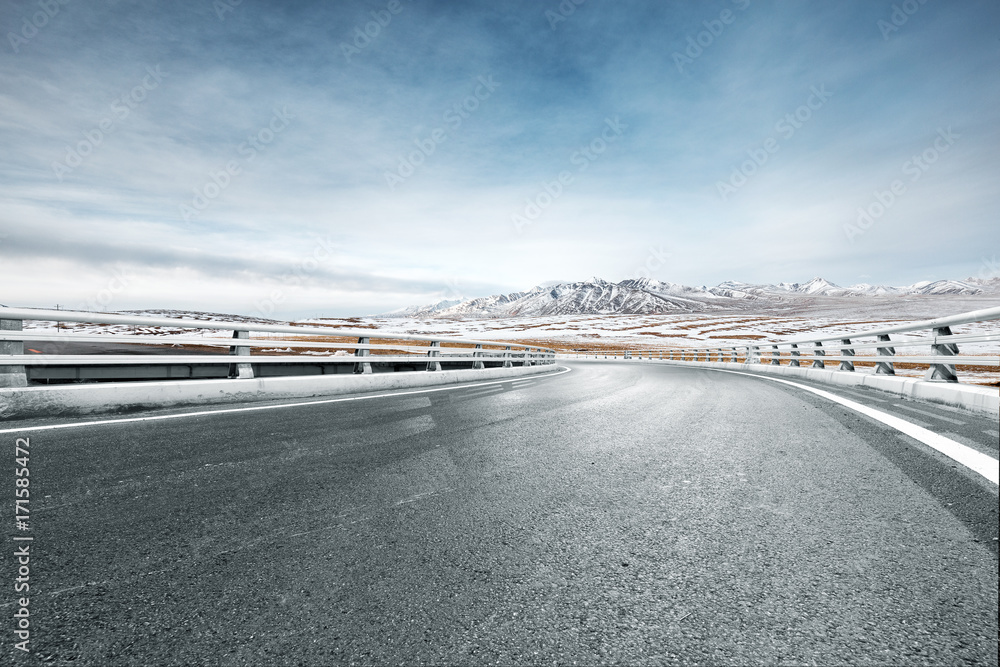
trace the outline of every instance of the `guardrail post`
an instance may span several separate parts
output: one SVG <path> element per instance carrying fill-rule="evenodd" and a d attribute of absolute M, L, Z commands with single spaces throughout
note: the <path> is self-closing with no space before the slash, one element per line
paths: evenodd
<path fill-rule="evenodd" d="M 825 356 L 825 351 L 823 348 L 822 342 L 815 342 L 814 344 L 815 348 L 813 354 L 814 358 L 812 363 L 812 367 L 821 369 L 825 368 L 825 362 L 819 358 Z"/>
<path fill-rule="evenodd" d="M 27 387 L 26 371 L 25 366 L 6 366 L 0 366 L 0 387 Z M 0 355 L 22 355 L 24 349 L 22 341 L 0 341 Z M 22 320 L 0 319 L 0 331 L 23 331 L 23 326 Z"/>
<path fill-rule="evenodd" d="M 371 363 L 367 362 L 359 362 L 354 365 L 354 374 L 373 374 Z M 366 357 L 370 356 L 370 349 L 366 348 L 355 348 L 355 356 L 360 357 Z M 358 339 L 358 344 L 368 345 L 371 339 L 367 337 L 362 337 Z"/>
<path fill-rule="evenodd" d="M 792 342 L 791 346 L 791 350 L 790 354 L 791 358 L 789 365 L 793 367 L 800 367 L 800 353 L 798 350 L 798 345 Z"/>
<path fill-rule="evenodd" d="M 483 353 L 481 352 L 482 348 L 482 344 L 476 344 L 473 354 L 474 357 L 481 357 Z M 472 369 L 483 369 L 485 364 L 481 361 L 473 361 Z"/>
<path fill-rule="evenodd" d="M 731 348 L 731 354 L 730 359 L 731 363 L 738 363 L 738 348 L 734 346 L 734 347 Z"/>
<path fill-rule="evenodd" d="M 877 361 L 876 365 L 875 374 L 895 375 L 893 362 L 889 361 Z M 890 357 L 895 355 L 895 348 L 890 346 L 877 348 L 877 357 Z M 890 342 L 890 336 L 886 334 L 878 335 L 879 342 Z"/>
<path fill-rule="evenodd" d="M 760 346 L 752 345 L 751 348 L 751 355 L 752 361 L 748 360 L 749 363 L 761 364 L 762 362 L 760 351 Z"/>
<path fill-rule="evenodd" d="M 953 335 L 949 326 L 934 328 L 934 342 L 932 345 L 932 351 L 934 355 L 947 356 L 954 356 L 958 354 L 959 350 L 957 344 L 951 343 L 939 343 L 938 338 Z M 927 381 L 935 381 L 958 382 L 955 366 L 950 364 L 931 364 L 926 373 L 924 379 Z"/>
<path fill-rule="evenodd" d="M 849 338 L 841 339 L 842 346 L 841 351 L 841 356 L 855 356 L 855 352 L 851 345 L 851 341 Z M 841 360 L 839 366 L 839 370 L 853 372 L 855 371 L 854 362 L 847 360 Z"/>
<path fill-rule="evenodd" d="M 778 345 L 772 345 L 772 352 L 771 365 L 780 365 L 780 353 Z"/>
<path fill-rule="evenodd" d="M 254 376 L 252 366 L 248 363 L 230 364 L 229 375 L 230 378 L 244 379 L 252 379 Z M 250 357 L 250 346 L 230 346 L 229 355 Z M 234 330 L 233 339 L 249 339 L 249 330 Z"/>
<path fill-rule="evenodd" d="M 427 357 L 440 357 L 440 341 L 432 341 L 430 344 L 430 348 Z M 429 361 L 427 365 L 427 371 L 441 371 L 441 365 L 439 361 Z"/>
<path fill-rule="evenodd" d="M 504 368 L 508 368 L 512 367 L 511 354 L 511 346 L 506 346 L 503 356 L 504 361 L 503 366 Z"/>

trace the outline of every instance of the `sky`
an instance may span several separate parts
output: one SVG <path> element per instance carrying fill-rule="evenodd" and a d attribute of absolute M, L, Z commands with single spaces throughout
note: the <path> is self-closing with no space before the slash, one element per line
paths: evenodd
<path fill-rule="evenodd" d="M 374 314 L 405 306 L 519 290 L 554 281 L 648 277 L 695 286 L 734 280 L 755 283 L 804 282 L 817 275 L 839 284 L 901 284 L 995 273 L 1000 233 L 1000 5 L 992 0 L 667 1 L 663 0 L 347 0 L 339 2 L 200 0 L 171 3 L 103 0 L 0 0 L 0 304 L 104 310 L 169 308 L 285 318 Z"/>

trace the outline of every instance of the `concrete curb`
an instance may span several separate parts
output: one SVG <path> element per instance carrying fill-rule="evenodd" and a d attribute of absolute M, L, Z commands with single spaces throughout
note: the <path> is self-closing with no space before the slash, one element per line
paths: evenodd
<path fill-rule="evenodd" d="M 558 364 L 523 367 L 451 370 L 431 372 L 419 371 L 380 374 L 274 377 L 247 379 L 222 379 L 89 384 L 0 389 L 0 419 L 85 415 L 146 409 L 195 405 L 199 406 L 272 400 L 294 399 L 412 388 L 430 387 L 470 382 L 496 380 L 541 374 L 558 370 Z"/>
<path fill-rule="evenodd" d="M 908 398 L 955 407 L 979 414 L 1000 418 L 1000 392 L 993 388 L 942 382 L 928 382 L 921 379 L 824 369 L 723 362 L 707 362 L 636 359 L 619 361 L 629 363 L 636 362 L 730 370 L 766 375 L 777 375 L 793 378 L 797 377 L 821 383 L 843 386 L 862 386 Z M 578 359 L 578 361 L 606 361 L 602 359 Z"/>

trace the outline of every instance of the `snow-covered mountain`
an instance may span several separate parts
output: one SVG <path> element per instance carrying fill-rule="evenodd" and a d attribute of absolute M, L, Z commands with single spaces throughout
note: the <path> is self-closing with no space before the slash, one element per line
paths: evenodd
<path fill-rule="evenodd" d="M 482 318 L 503 317 L 593 314 L 656 314 L 713 311 L 728 309 L 743 309 L 820 298 L 885 297 L 915 295 L 976 295 L 985 292 L 1000 293 L 1000 279 L 984 280 L 980 279 L 925 281 L 902 287 L 862 284 L 842 287 L 818 277 L 804 283 L 750 284 L 737 281 L 725 281 L 714 287 L 693 287 L 646 278 L 628 279 L 615 283 L 594 277 L 590 280 L 537 286 L 528 291 L 482 297 L 460 302 L 443 301 L 425 306 L 410 307 L 386 313 L 381 316 Z"/>
<path fill-rule="evenodd" d="M 908 295 L 974 295 L 983 293 L 983 285 L 991 285 L 989 281 L 978 283 L 973 279 L 965 281 L 945 280 L 920 282 L 907 286 L 872 285 L 865 283 L 856 284 L 848 287 L 842 287 L 818 277 L 804 283 L 786 283 L 755 285 L 731 281 L 724 282 L 708 291 L 720 296 L 741 297 L 778 297 L 795 294 L 811 296 L 827 296 L 834 297 Z"/>
<path fill-rule="evenodd" d="M 668 312 L 687 312 L 706 309 L 705 304 L 648 290 L 630 283 L 635 281 L 610 282 L 597 278 L 586 281 L 559 284 L 546 287 L 536 287 L 529 291 L 475 299 L 437 311 L 436 315 L 459 317 L 500 317 L 562 315 L 586 313 L 603 314 L 652 314 Z"/>
<path fill-rule="evenodd" d="M 908 289 L 909 293 L 916 294 L 939 295 L 967 295 L 981 293 L 983 289 L 968 282 L 951 280 L 941 280 L 937 281 L 922 281 L 903 289 Z"/>

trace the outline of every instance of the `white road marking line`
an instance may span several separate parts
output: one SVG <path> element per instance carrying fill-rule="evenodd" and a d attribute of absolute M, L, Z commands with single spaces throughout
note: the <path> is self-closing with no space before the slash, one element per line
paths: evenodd
<path fill-rule="evenodd" d="M 782 379 L 735 371 L 711 368 L 710 370 L 741 375 L 785 384 L 813 393 L 870 417 L 899 431 L 921 442 L 979 474 L 994 484 L 1000 484 L 1000 461 L 955 441 L 887 413 L 863 405 L 829 392 Z"/>
<path fill-rule="evenodd" d="M 966 437 L 960 434 L 949 432 L 942 432 L 941 435 L 952 439 L 978 451 L 982 451 L 985 453 L 989 454 L 989 445 L 984 443 L 978 442 L 971 438 Z"/>
<path fill-rule="evenodd" d="M 0 434 L 29 432 L 103 425 L 156 421 L 199 416 L 207 416 L 279 409 L 328 404 L 343 402 L 360 401 L 445 391 L 452 391 L 476 387 L 511 383 L 510 379 L 467 384 L 465 383 L 435 388 L 371 395 L 297 402 L 262 406 L 253 406 L 179 413 L 144 417 L 98 420 L 94 421 L 0 429 Z M 541 376 L 537 379 L 554 377 L 571 371 L 573 369 L 565 368 L 561 371 Z"/>
<path fill-rule="evenodd" d="M 932 412 L 897 403 L 892 404 L 898 408 L 911 412 L 959 425 L 965 425 L 967 422 L 936 414 Z"/>
<path fill-rule="evenodd" d="M 923 428 L 930 429 L 932 424 L 928 422 L 920 420 L 914 417 L 907 417 L 907 421 L 918 426 Z"/>

